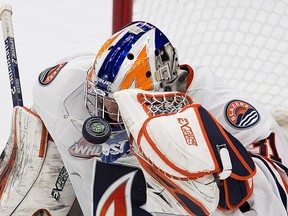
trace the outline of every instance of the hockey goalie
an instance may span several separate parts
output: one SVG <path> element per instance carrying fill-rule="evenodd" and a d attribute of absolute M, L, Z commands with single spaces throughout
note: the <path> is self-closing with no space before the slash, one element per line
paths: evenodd
<path fill-rule="evenodd" d="M 179 63 L 177 51 L 165 35 L 156 26 L 139 20 L 128 25 L 108 39 L 97 54 L 84 54 L 64 59 L 41 72 L 33 90 L 33 110 L 41 118 L 51 137 L 46 144 L 46 159 L 49 154 L 49 148 L 57 147 L 57 159 L 61 158 L 69 177 L 63 190 L 68 189 L 71 183 L 73 190 L 60 195 L 59 202 L 64 201 L 71 207 L 75 195 L 84 216 L 93 216 L 200 215 L 230 215 L 234 216 L 253 215 L 287 215 L 287 177 L 288 153 L 287 140 L 283 139 L 278 126 L 266 110 L 246 95 L 229 86 L 206 67 L 194 67 Z M 6 215 L 12 215 L 23 207 L 34 187 L 24 190 L 23 183 L 9 178 L 1 198 L 1 209 L 10 209 Z M 39 169 L 45 167 L 45 161 L 41 157 L 36 160 L 19 160 L 19 164 L 28 161 Z M 36 138 L 26 137 L 32 146 L 39 146 Z M 38 209 L 56 209 L 43 204 L 50 202 L 44 200 L 36 206 L 47 206 Z M 31 197 L 40 201 L 41 189 Z M 50 213 L 57 216 L 67 215 L 67 211 Z M 10 170 L 1 166 L 2 176 Z M 18 197 L 20 190 L 23 198 L 17 201 L 12 197 Z M 47 185 L 42 185 L 39 178 L 39 184 L 49 191 Z M 20 140 L 12 143 L 20 143 L 18 150 L 22 150 Z M 50 193 L 47 199 L 55 199 Z M 29 177 L 29 183 L 33 182 L 33 178 Z M 63 166 L 59 163 L 58 172 Z M 8 150 L 4 155 L 11 155 Z M 43 124 L 39 122 L 37 128 Z"/>

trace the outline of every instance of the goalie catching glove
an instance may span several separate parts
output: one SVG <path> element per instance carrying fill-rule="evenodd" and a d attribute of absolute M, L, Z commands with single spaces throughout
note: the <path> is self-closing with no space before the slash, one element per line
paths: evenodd
<path fill-rule="evenodd" d="M 191 98 L 185 94 L 176 92 L 163 93 L 147 92 L 136 89 L 130 89 L 117 92 L 113 95 L 119 107 L 119 109 L 127 130 L 133 141 L 131 148 L 138 160 L 145 174 L 147 182 L 151 181 L 156 182 L 165 189 L 164 196 L 166 195 L 166 199 L 172 201 L 171 205 L 175 205 L 179 213 L 194 215 L 208 215 L 214 212 L 217 206 L 223 209 L 234 209 L 238 207 L 246 201 L 252 192 L 252 177 L 255 173 L 255 166 L 249 154 L 239 141 L 223 129 L 219 123 L 199 104 L 192 104 Z"/>

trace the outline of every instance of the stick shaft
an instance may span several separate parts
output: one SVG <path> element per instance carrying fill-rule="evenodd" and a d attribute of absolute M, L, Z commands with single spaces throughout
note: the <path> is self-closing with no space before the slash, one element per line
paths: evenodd
<path fill-rule="evenodd" d="M 10 85 L 12 97 L 13 107 L 18 106 L 23 106 L 22 92 L 21 87 L 19 74 L 17 57 L 15 44 L 13 27 L 12 22 L 12 7 L 9 5 L 3 5 L 0 10 L 0 18 L 2 22 L 3 35 L 4 39 L 6 54 L 7 63 L 9 76 Z"/>

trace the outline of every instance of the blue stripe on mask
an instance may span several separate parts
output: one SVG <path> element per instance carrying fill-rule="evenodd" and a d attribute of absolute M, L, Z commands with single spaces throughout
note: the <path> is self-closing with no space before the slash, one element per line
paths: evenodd
<path fill-rule="evenodd" d="M 155 27 L 151 25 L 144 25 L 147 23 L 142 22 L 137 25 L 137 26 L 141 28 L 143 31 L 138 34 L 136 34 L 129 32 L 124 35 L 114 46 L 110 51 L 107 56 L 98 72 L 98 77 L 99 77 L 103 80 L 109 81 L 109 82 L 113 83 L 122 65 L 124 60 L 134 44 L 138 41 L 141 36 L 153 28 Z M 105 90 L 108 90 L 108 86 L 106 84 L 98 82 L 97 86 Z"/>

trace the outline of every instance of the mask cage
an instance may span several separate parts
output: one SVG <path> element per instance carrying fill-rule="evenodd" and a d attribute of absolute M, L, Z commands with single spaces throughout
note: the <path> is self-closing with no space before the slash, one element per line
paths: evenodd
<path fill-rule="evenodd" d="M 111 125 L 112 133 L 116 131 L 119 132 L 125 130 L 124 124 L 122 120 L 121 115 L 119 111 L 118 106 L 116 102 L 113 98 L 109 97 L 107 93 L 101 89 L 95 86 L 96 85 L 87 78 L 86 81 L 86 85 L 84 85 L 84 103 L 86 108 L 91 116 L 98 116 L 106 119 L 109 123 Z M 113 107 L 112 111 L 107 110 L 107 107 Z"/>
<path fill-rule="evenodd" d="M 171 92 L 173 93 L 153 94 L 142 94 L 142 95 L 138 97 L 140 102 L 143 107 L 143 108 L 149 116 L 155 116 L 161 114 L 167 114 L 180 112 L 181 109 L 193 103 L 191 98 L 187 95 L 185 93 L 175 92 Z"/>

